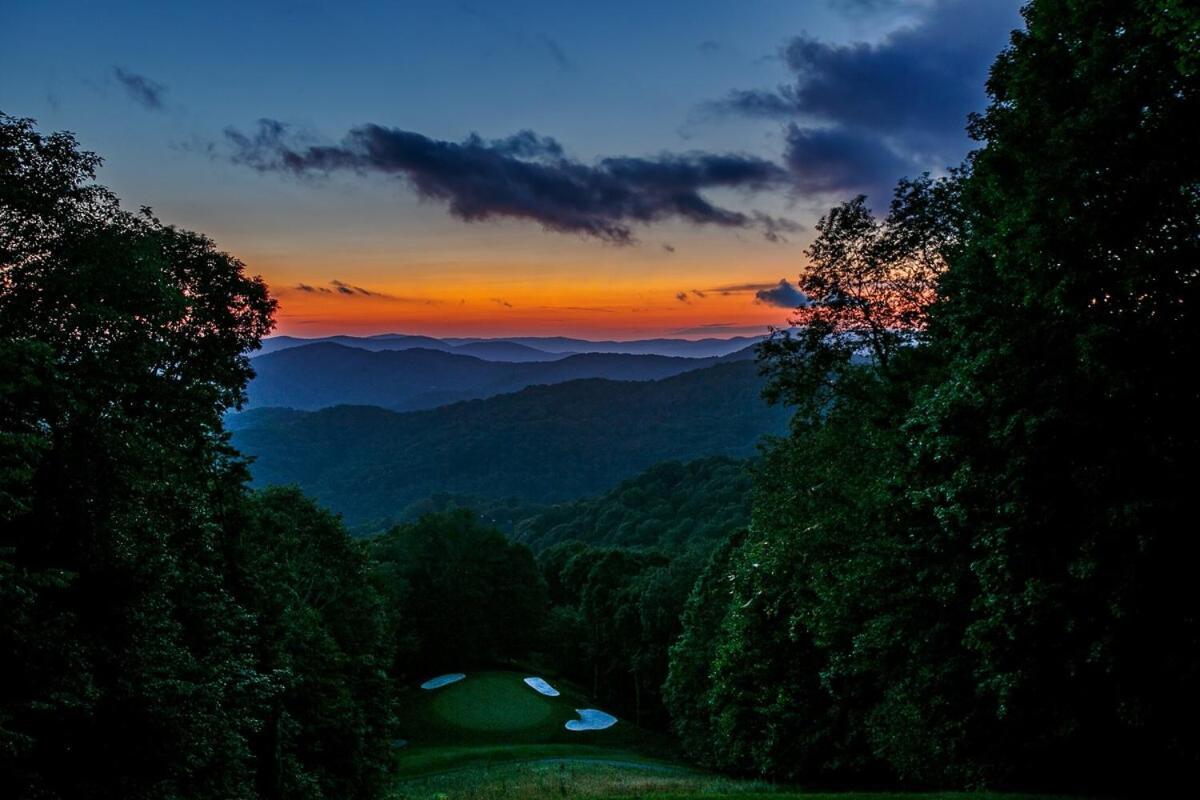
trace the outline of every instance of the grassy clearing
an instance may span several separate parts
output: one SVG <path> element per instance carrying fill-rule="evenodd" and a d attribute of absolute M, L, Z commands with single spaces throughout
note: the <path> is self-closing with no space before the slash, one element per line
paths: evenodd
<path fill-rule="evenodd" d="M 546 698 L 523 683 L 524 672 L 494 671 L 468 674 L 465 680 L 429 692 L 413 688 L 401 697 L 402 735 L 410 745 L 397 752 L 397 779 L 389 795 L 390 800 L 528 800 L 532 798 L 674 800 L 755 800 L 1048 800 L 1031 796 L 987 793 L 805 793 L 761 782 L 732 779 L 707 773 L 674 760 L 669 739 L 641 730 L 625 719 L 603 731 L 570 732 L 563 727 L 567 720 L 577 718 L 575 708 L 594 707 L 579 688 L 565 682 L 551 681 L 562 695 Z"/>
<path fill-rule="evenodd" d="M 411 742 L 411 753 L 400 752 L 401 769 L 410 756 L 424 750 L 423 759 L 433 757 L 428 748 L 439 748 L 447 754 L 483 747 L 562 746 L 593 748 L 610 748 L 628 753 L 668 758 L 672 745 L 666 737 L 646 732 L 624 719 L 604 731 L 566 731 L 566 721 L 578 718 L 575 709 L 596 706 L 577 688 L 565 682 L 551 681 L 561 693 L 559 697 L 545 697 L 523 683 L 528 673 L 505 671 L 468 673 L 464 680 L 430 692 L 414 688 L 400 696 L 401 737 Z"/>
<path fill-rule="evenodd" d="M 627 763 L 554 758 L 522 762 L 463 768 L 438 774 L 401 780 L 393 788 L 390 800 L 455 800 L 460 797 L 475 800 L 532 800 L 536 798 L 568 798 L 572 800 L 635 798 L 639 800 L 782 800 L 1052 800 L 1041 796 L 994 793 L 808 793 L 755 781 L 739 781 L 672 765 L 664 765 L 658 769 L 643 763 Z"/>

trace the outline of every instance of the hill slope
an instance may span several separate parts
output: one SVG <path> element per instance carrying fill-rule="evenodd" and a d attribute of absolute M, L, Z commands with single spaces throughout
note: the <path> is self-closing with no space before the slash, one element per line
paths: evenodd
<path fill-rule="evenodd" d="M 750 456 L 762 434 L 783 432 L 789 411 L 766 405 L 760 396 L 762 382 L 753 363 L 735 361 L 657 381 L 631 382 L 584 380 L 527 388 L 519 392 L 420 412 L 398 413 L 377 407 L 339 406 L 316 412 L 248 411 L 232 425 L 234 446 L 257 459 L 251 467 L 256 484 L 294 484 L 356 525 L 397 518 L 408 504 L 441 491 L 487 498 L 517 497 L 532 502 L 558 502 L 597 493 L 662 460 L 688 460 L 707 455 Z"/>
<path fill-rule="evenodd" d="M 398 411 L 425 409 L 469 399 L 478 399 L 515 391 L 535 384 L 550 384 L 585 378 L 602 378 L 614 380 L 654 380 L 709 366 L 719 360 L 660 356 L 594 353 L 540 358 L 533 349 L 512 344 L 484 343 L 463 346 L 493 351 L 499 349 L 525 360 L 521 363 L 491 360 L 425 348 L 373 351 L 328 342 L 289 348 L 254 359 L 256 377 L 248 384 L 249 407 L 281 406 L 311 411 L 336 405 L 371 405 Z M 751 349 L 724 357 L 735 360 L 752 358 Z"/>

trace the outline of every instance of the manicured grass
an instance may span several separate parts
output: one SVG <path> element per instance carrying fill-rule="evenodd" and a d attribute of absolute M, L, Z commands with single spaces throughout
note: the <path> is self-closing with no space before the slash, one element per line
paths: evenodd
<path fill-rule="evenodd" d="M 623 751 L 660 756 L 669 755 L 671 745 L 665 737 L 649 733 L 623 719 L 611 728 L 598 731 L 566 731 L 566 721 L 579 718 L 574 709 L 596 706 L 577 687 L 555 680 L 550 681 L 562 694 L 558 697 L 545 697 L 523 683 L 528 673 L 505 671 L 470 672 L 462 681 L 431 691 L 412 688 L 400 697 L 400 736 L 409 741 L 413 753 L 433 747 L 455 752 L 462 748 L 560 745 L 611 748 Z M 403 750 L 400 755 L 401 765 L 409 758 Z"/>
<path fill-rule="evenodd" d="M 826 800 L 1050 800 L 1035 796 L 988 793 L 805 793 L 760 782 L 733 779 L 707 773 L 673 759 L 669 738 L 643 731 L 625 719 L 603 731 L 570 732 L 563 727 L 567 720 L 577 718 L 575 708 L 596 707 L 578 688 L 564 681 L 550 680 L 562 695 L 546 698 L 523 683 L 524 672 L 492 671 L 471 673 L 463 680 L 429 692 L 414 687 L 401 695 L 401 734 L 410 744 L 397 752 L 397 779 L 388 796 L 394 800 L 454 800 L 532 800 L 536 798 L 672 800 Z"/>
<path fill-rule="evenodd" d="M 540 729 L 560 716 L 555 714 L 558 705 L 532 690 L 516 677 L 508 673 L 477 675 L 432 692 L 431 713 L 447 725 L 470 731 L 504 732 L 509 733 Z"/>
<path fill-rule="evenodd" d="M 519 763 L 502 763 L 460 768 L 446 772 L 402 779 L 395 784 L 390 795 L 391 800 L 452 800 L 457 797 L 478 800 L 531 800 L 548 797 L 596 800 L 725 800 L 1052 800 L 1041 796 L 994 793 L 874 793 L 870 792 L 808 793 L 755 781 L 736 780 L 668 764 L 657 765 L 640 759 L 627 763 L 615 758 L 608 760 L 546 757 Z"/>

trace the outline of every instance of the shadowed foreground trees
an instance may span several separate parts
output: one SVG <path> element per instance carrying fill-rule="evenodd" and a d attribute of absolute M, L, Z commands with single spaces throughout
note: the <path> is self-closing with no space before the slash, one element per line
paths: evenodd
<path fill-rule="evenodd" d="M 7 677 L 0 687 L 0 793 L 7 797 L 166 797 L 195 798 L 371 796 L 388 762 L 378 743 L 388 721 L 385 674 L 378 599 L 363 581 L 363 560 L 337 523 L 292 494 L 246 495 L 246 471 L 227 443 L 220 416 L 241 402 L 250 370 L 246 354 L 270 328 L 274 304 L 262 282 L 203 237 L 163 225 L 148 214 L 124 213 L 111 193 L 91 183 L 98 160 L 64 134 L 41 136 L 29 121 L 0 116 L 0 487 L 0 655 Z"/>
<path fill-rule="evenodd" d="M 750 532 L 712 570 L 697 590 L 667 688 L 678 726 L 694 753 L 726 768 L 786 777 L 888 778 L 947 784 L 1018 784 L 1126 791 L 1193 773 L 1200 750 L 1194 724 L 1200 669 L 1200 608 L 1192 586 L 1191 477 L 1200 447 L 1193 365 L 1199 361 L 1200 161 L 1190 120 L 1200 115 L 1199 12 L 1185 3 L 1037 0 L 1025 11 L 1028 27 L 997 60 L 988 88 L 993 102 L 970 128 L 982 147 L 949 184 L 954 212 L 935 242 L 946 262 L 926 324 L 885 326 L 885 334 L 920 341 L 920 347 L 878 348 L 868 335 L 862 342 L 871 358 L 851 359 L 859 329 L 831 320 L 827 331 L 769 344 L 766 354 L 776 396 L 801 405 L 790 434 L 764 456 Z M 805 287 L 845 281 L 843 252 L 871 252 L 876 230 L 851 205 L 835 211 L 822 227 Z M 870 281 L 870 264 L 861 260 L 850 272 Z"/>

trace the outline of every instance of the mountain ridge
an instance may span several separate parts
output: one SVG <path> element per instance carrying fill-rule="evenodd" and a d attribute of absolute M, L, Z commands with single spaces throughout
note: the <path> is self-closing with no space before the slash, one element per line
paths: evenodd
<path fill-rule="evenodd" d="M 606 353 L 578 353 L 547 360 L 515 361 L 491 361 L 472 355 L 418 347 L 399 350 L 368 350 L 331 342 L 317 342 L 262 355 L 253 361 L 256 374 L 247 387 L 247 408 L 278 406 L 310 411 L 337 405 L 372 405 L 396 411 L 413 411 L 513 392 L 532 385 L 561 383 L 572 379 L 599 378 L 614 380 L 657 380 L 730 360 L 747 360 L 754 357 L 753 345 L 726 355 L 702 358 Z"/>
<path fill-rule="evenodd" d="M 593 378 L 527 387 L 517 392 L 420 411 L 398 412 L 374 406 L 339 405 L 315 411 L 260 408 L 230 425 L 234 446 L 254 459 L 251 469 L 256 485 L 295 484 L 355 525 L 395 520 L 410 503 L 442 491 L 498 498 L 514 496 L 533 502 L 560 502 L 601 492 L 657 462 L 719 455 L 740 458 L 752 455 L 761 436 L 785 431 L 789 410 L 767 404 L 760 398 L 763 380 L 752 362 L 732 361 L 654 381 L 616 381 Z"/>

